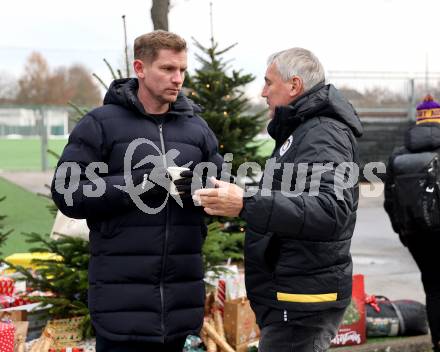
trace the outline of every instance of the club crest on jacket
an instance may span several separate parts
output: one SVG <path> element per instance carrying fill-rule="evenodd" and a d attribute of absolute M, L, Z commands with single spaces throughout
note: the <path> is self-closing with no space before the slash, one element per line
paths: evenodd
<path fill-rule="evenodd" d="M 293 136 L 291 135 L 284 143 L 281 147 L 279 152 L 280 156 L 283 156 L 290 147 L 292 144 L 293 140 Z"/>

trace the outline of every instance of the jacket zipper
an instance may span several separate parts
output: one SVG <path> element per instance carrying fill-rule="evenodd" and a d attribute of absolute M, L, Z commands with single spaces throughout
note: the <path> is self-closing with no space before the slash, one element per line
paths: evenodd
<path fill-rule="evenodd" d="M 164 290 L 164 279 L 167 254 L 168 227 L 169 217 L 169 204 L 167 201 L 166 210 L 166 219 L 165 236 L 163 248 L 163 258 L 161 274 L 160 283 L 161 308 L 161 327 L 163 335 L 163 342 L 165 342 L 165 313 Z M 162 123 L 158 125 L 162 154 L 164 166 L 167 169 L 166 153 L 163 135 L 163 125 Z"/>

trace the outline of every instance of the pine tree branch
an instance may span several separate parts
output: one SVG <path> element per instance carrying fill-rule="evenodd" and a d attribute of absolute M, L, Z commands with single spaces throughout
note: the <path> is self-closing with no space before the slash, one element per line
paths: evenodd
<path fill-rule="evenodd" d="M 57 153 L 51 149 L 47 149 L 46 152 L 50 155 L 54 157 L 58 160 L 59 160 L 61 156 Z"/>
<path fill-rule="evenodd" d="M 70 101 L 68 103 L 69 107 L 70 106 L 77 112 L 80 117 L 81 115 L 81 117 L 89 112 L 87 109 L 79 107 L 79 106 L 74 103 Z"/>
<path fill-rule="evenodd" d="M 104 58 L 103 60 L 107 66 L 114 80 L 116 80 L 118 78 L 115 73 L 112 67 L 108 61 Z"/>
<path fill-rule="evenodd" d="M 215 55 L 218 56 L 222 55 L 226 52 L 230 50 L 237 45 L 239 44 L 237 43 L 235 43 L 226 48 L 222 50 L 215 52 Z"/>
<path fill-rule="evenodd" d="M 96 73 L 92 73 L 92 77 L 93 75 L 98 81 L 105 89 L 106 90 L 110 89 L 109 88 L 104 82 Z"/>

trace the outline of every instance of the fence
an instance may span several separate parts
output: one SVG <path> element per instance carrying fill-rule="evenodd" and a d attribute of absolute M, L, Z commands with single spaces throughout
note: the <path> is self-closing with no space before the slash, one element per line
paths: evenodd
<path fill-rule="evenodd" d="M 407 109 L 409 119 L 415 121 L 415 109 L 417 102 L 421 100 L 426 94 L 430 93 L 435 97 L 440 98 L 440 72 L 411 73 L 413 74 L 402 72 L 374 72 L 352 71 L 329 71 L 327 75 L 327 80 L 342 90 L 355 107 L 381 108 L 388 107 Z"/>
<path fill-rule="evenodd" d="M 411 73 L 405 72 L 375 72 L 353 71 L 329 71 L 326 80 L 341 89 L 357 110 L 363 125 L 364 135 L 359 139 L 360 161 L 361 167 L 370 162 L 381 162 L 386 163 L 394 148 L 403 145 L 404 133 L 409 126 L 415 122 L 416 116 L 416 106 L 428 92 L 440 100 L 440 73 L 436 72 Z"/>
<path fill-rule="evenodd" d="M 69 113 L 68 109 L 51 107 L 0 107 L 0 137 L 31 137 L 40 136 L 44 134 L 48 136 L 64 136 L 68 134 L 68 119 Z"/>
<path fill-rule="evenodd" d="M 0 138 L 5 139 L 26 139 L 37 138 L 41 140 L 40 144 L 41 148 L 40 152 L 41 156 L 41 167 L 44 172 L 48 169 L 47 148 L 48 150 L 48 138 L 66 138 L 69 130 L 69 109 L 65 108 L 40 106 L 33 107 L 15 106 L 0 107 Z"/>

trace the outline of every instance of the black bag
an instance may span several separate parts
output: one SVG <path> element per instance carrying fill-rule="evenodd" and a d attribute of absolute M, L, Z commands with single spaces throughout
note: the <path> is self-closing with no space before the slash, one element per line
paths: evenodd
<path fill-rule="evenodd" d="M 428 324 L 425 306 L 419 302 L 411 300 L 401 300 L 391 301 L 385 297 L 381 296 L 368 296 L 366 303 L 366 311 L 367 337 L 396 336 L 406 336 L 423 335 L 428 333 Z"/>
<path fill-rule="evenodd" d="M 398 155 L 392 161 L 394 180 L 392 186 L 394 217 L 402 234 L 438 232 L 440 230 L 439 181 L 440 174 L 439 155 L 435 152 L 426 152 L 422 153 L 417 153 Z"/>

